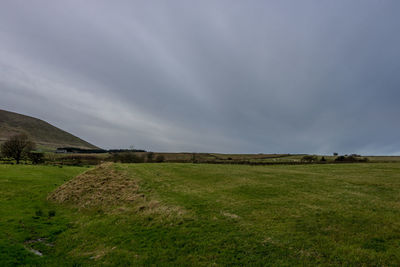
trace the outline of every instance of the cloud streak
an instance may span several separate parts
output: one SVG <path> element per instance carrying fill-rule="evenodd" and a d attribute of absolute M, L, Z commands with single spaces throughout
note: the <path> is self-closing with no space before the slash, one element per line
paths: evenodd
<path fill-rule="evenodd" d="M 400 21 L 395 11 L 400 5 L 395 1 L 340 1 L 330 2 L 318 1 L 290 2 L 274 1 L 167 1 L 116 1 L 71 1 L 60 3 L 52 1 L 37 1 L 30 3 L 19 1 L 3 1 L 0 6 L 0 105 L 5 109 L 40 117 L 87 140 L 105 148 L 134 146 L 157 151 L 195 151 L 253 153 L 261 152 L 268 153 L 331 153 L 398 154 L 400 150 L 400 127 L 397 122 L 400 78 L 400 38 L 396 32 Z"/>

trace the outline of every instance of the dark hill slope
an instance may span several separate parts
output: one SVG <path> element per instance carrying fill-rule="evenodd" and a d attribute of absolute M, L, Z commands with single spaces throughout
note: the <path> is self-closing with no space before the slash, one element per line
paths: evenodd
<path fill-rule="evenodd" d="M 42 147 L 52 149 L 59 147 L 76 147 L 88 149 L 96 149 L 97 147 L 79 138 L 48 123 L 42 120 L 28 116 L 3 110 L 0 109 L 0 143 L 8 139 L 10 136 L 21 133 L 26 133 L 32 140 L 36 142 L 39 147 Z"/>

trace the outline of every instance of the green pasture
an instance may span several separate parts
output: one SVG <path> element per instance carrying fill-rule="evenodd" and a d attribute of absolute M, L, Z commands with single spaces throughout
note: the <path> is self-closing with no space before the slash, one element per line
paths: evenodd
<path fill-rule="evenodd" d="M 121 175 L 136 182 L 138 187 L 132 188 L 132 202 L 116 201 L 87 207 L 77 200 L 61 203 L 45 200 L 49 193 L 66 181 L 78 174 L 91 169 L 79 167 L 30 166 L 0 165 L 0 266 L 15 265 L 90 266 L 140 265 L 169 266 L 173 265 L 194 266 L 305 266 L 398 266 L 400 262 L 400 163 L 376 163 L 254 166 L 235 165 L 163 163 L 159 164 L 111 164 L 108 168 Z M 85 192 L 96 198 L 94 203 L 101 203 L 102 197 L 88 185 Z M 109 190 L 118 190 L 118 184 L 112 184 Z M 35 255 L 30 249 L 42 252 L 43 256 Z M 45 241 L 34 241 L 40 238 Z"/>

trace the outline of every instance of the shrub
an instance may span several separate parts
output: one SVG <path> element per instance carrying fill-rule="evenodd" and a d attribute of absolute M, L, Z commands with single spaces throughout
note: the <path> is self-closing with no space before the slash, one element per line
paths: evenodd
<path fill-rule="evenodd" d="M 69 154 L 71 155 L 66 155 L 61 157 L 53 158 L 48 158 L 48 161 L 53 162 L 59 162 L 64 165 L 72 165 L 76 166 L 91 165 L 95 165 L 99 164 L 103 160 L 102 158 L 95 155 L 75 154 Z"/>
<path fill-rule="evenodd" d="M 317 156 L 313 155 L 306 155 L 302 157 L 301 161 L 304 162 L 312 162 L 317 161 Z"/>
<path fill-rule="evenodd" d="M 159 163 L 165 162 L 164 161 L 165 159 L 163 155 L 158 155 L 156 158 L 156 162 Z"/>
<path fill-rule="evenodd" d="M 339 156 L 334 160 L 337 162 L 342 162 L 346 160 L 346 157 L 344 156 Z"/>
<path fill-rule="evenodd" d="M 44 163 L 44 153 L 40 152 L 35 152 L 33 151 L 28 153 L 28 158 L 31 160 L 32 164 L 39 164 Z"/>
<path fill-rule="evenodd" d="M 334 160 L 337 162 L 345 162 L 349 163 L 356 162 L 367 162 L 368 160 L 368 158 L 360 158 L 353 155 L 347 156 L 348 155 L 343 156 L 343 155 L 338 157 Z"/>
<path fill-rule="evenodd" d="M 141 157 L 132 152 L 123 152 L 121 153 L 114 153 L 112 157 L 112 158 L 114 162 L 129 163 L 143 163 L 144 161 L 144 157 Z"/>
<path fill-rule="evenodd" d="M 154 153 L 153 152 L 149 152 L 147 155 L 147 162 L 153 162 L 154 157 Z"/>

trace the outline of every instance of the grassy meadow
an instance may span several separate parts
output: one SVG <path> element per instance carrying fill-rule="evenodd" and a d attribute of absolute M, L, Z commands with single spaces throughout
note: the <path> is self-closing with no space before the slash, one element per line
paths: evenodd
<path fill-rule="evenodd" d="M 396 163 L 374 163 L 252 166 L 240 165 L 162 163 L 158 164 L 124 164 L 106 163 L 95 168 L 69 167 L 0 165 L 0 266 L 15 264 L 65 266 L 90 265 L 256 265 L 291 266 L 295 265 L 366 266 L 399 266 L 400 259 L 400 165 Z"/>
<path fill-rule="evenodd" d="M 53 251 L 54 242 L 58 235 L 67 229 L 69 224 L 71 223 L 72 215 L 68 210 L 61 208 L 46 200 L 47 195 L 53 190 L 68 180 L 88 169 L 79 167 L 36 166 L 28 165 L 0 165 L 0 266 L 8 266 L 24 264 L 38 264 L 43 263 L 47 260 L 34 254 L 29 250 L 36 248 L 45 253 Z M 46 242 L 34 242 L 40 238 L 46 238 Z"/>

